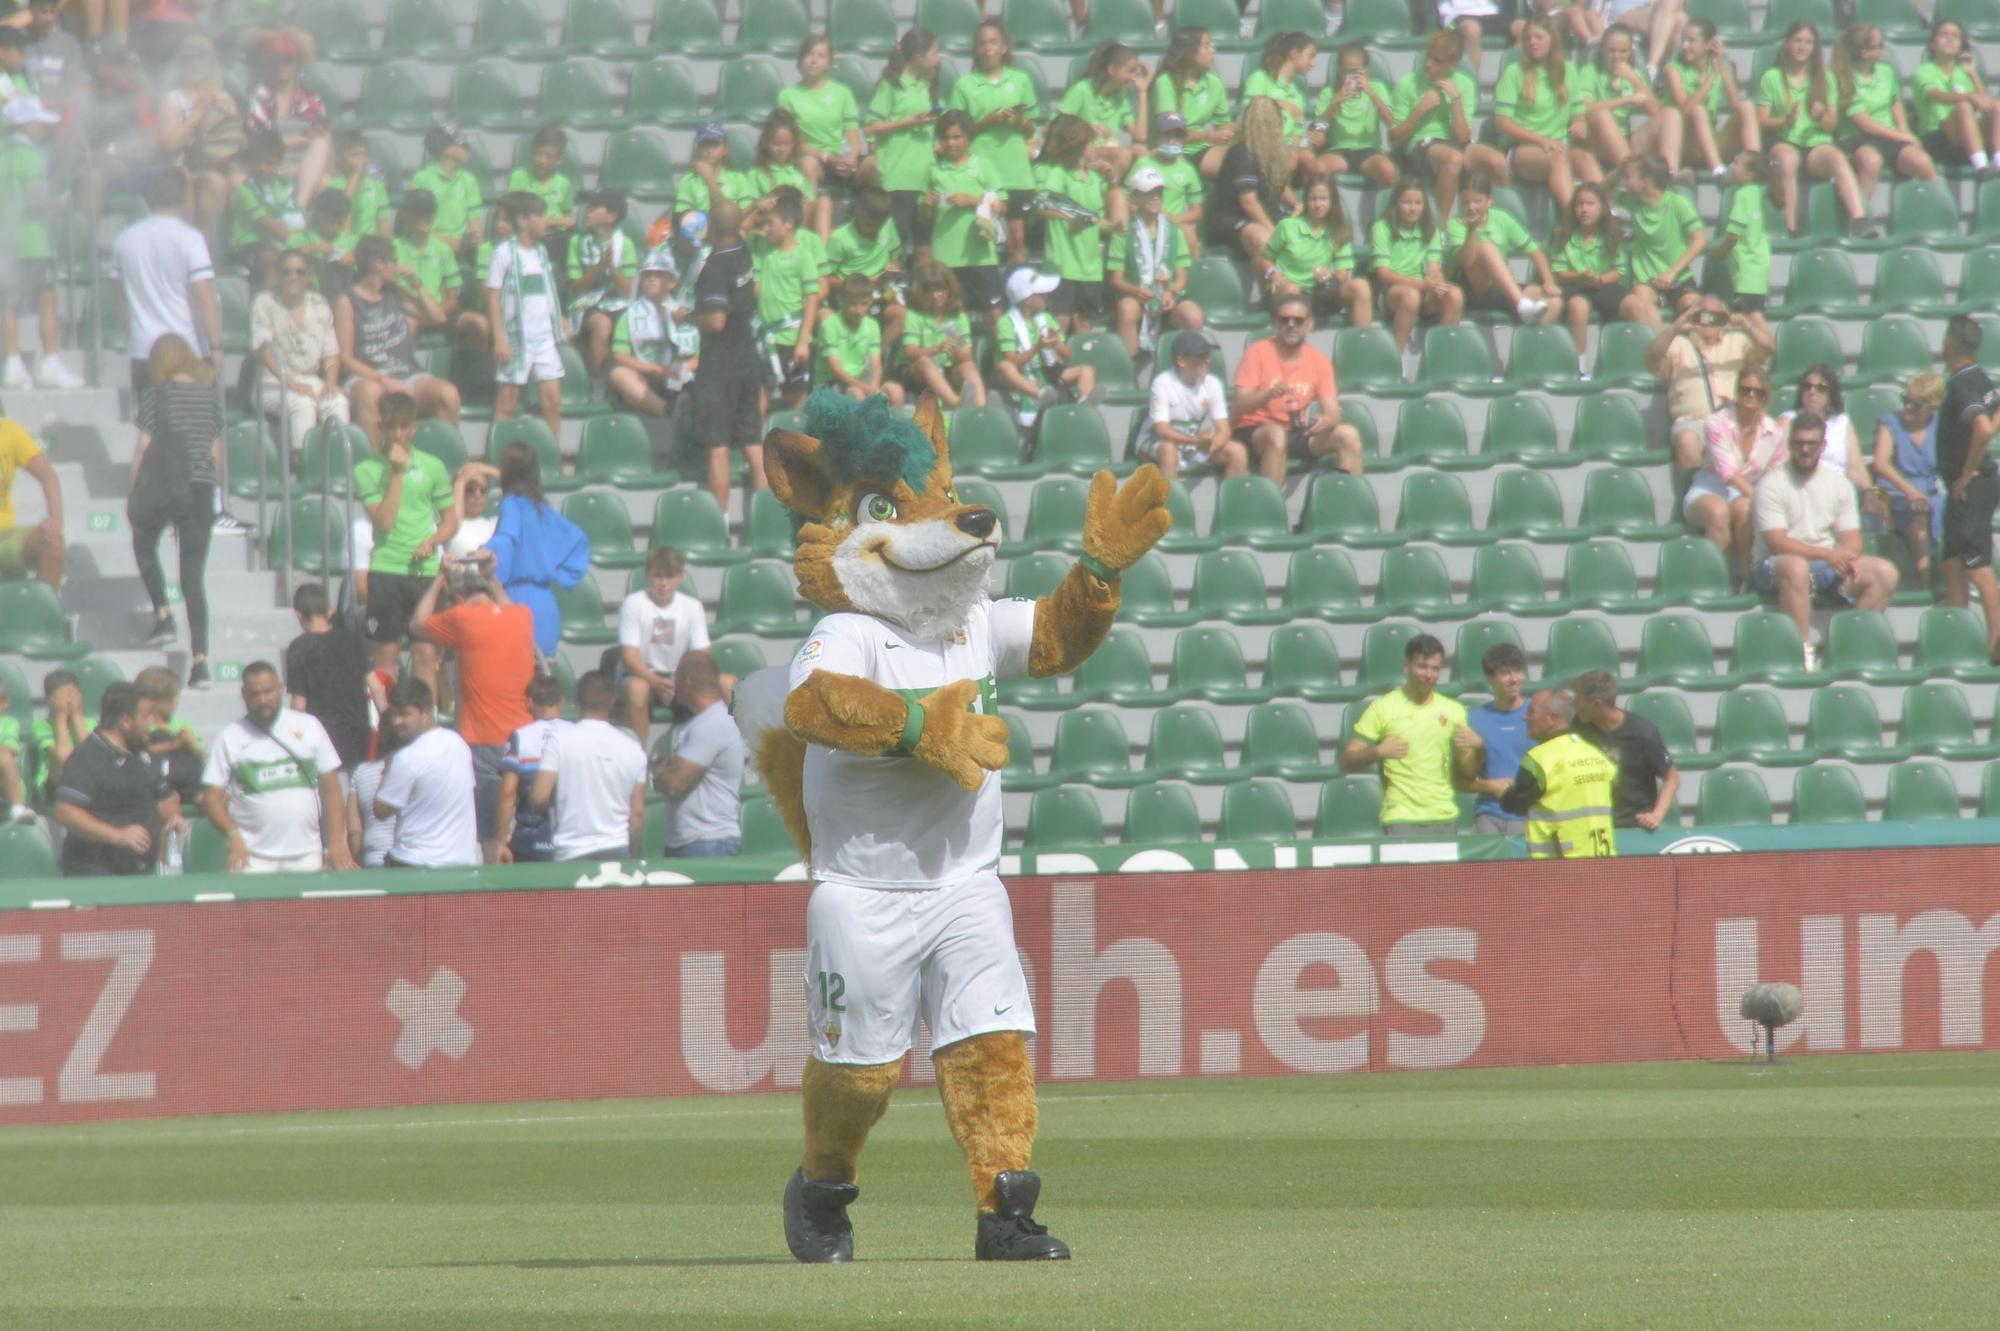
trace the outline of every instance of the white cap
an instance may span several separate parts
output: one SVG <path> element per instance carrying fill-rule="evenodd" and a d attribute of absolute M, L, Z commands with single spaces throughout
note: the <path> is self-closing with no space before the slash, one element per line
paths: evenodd
<path fill-rule="evenodd" d="M 1154 166 L 1140 166 L 1132 172 L 1128 182 L 1129 186 L 1133 191 L 1143 193 L 1163 189 L 1166 183 L 1163 174 Z"/>
<path fill-rule="evenodd" d="M 39 98 L 32 94 L 16 94 L 4 104 L 4 123 L 10 127 L 36 123 L 53 126 L 61 123 L 61 115 L 47 109 Z"/>
<path fill-rule="evenodd" d="M 1034 295 L 1047 294 L 1057 289 L 1061 281 L 1059 277 L 1045 274 L 1031 267 L 1022 267 L 1014 272 L 1008 279 L 1006 286 L 1007 298 L 1011 304 L 1018 305 Z"/>

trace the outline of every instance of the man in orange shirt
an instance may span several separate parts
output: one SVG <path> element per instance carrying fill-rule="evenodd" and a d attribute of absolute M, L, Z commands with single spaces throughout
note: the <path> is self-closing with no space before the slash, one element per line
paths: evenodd
<path fill-rule="evenodd" d="M 459 693 L 458 732 L 471 750 L 474 764 L 476 820 L 484 863 L 496 863 L 499 850 L 497 808 L 502 762 L 510 735 L 531 720 L 526 691 L 538 671 L 531 609 L 513 603 L 494 576 L 495 556 L 483 548 L 471 560 L 445 563 L 413 611 L 410 630 L 413 641 L 428 641 L 456 651 Z M 459 603 L 439 613 L 435 605 L 449 584 Z"/>
<path fill-rule="evenodd" d="M 1309 304 L 1301 294 L 1279 297 L 1273 308 L 1274 336 L 1250 345 L 1236 368 L 1230 414 L 1235 427 L 1232 436 L 1247 447 L 1258 472 L 1280 483 L 1285 479 L 1288 455 L 1317 459 L 1331 455 L 1335 468 L 1358 476 L 1362 469 L 1362 439 L 1353 425 L 1342 424 L 1334 368 L 1329 358 L 1305 342 L 1313 323 Z"/>

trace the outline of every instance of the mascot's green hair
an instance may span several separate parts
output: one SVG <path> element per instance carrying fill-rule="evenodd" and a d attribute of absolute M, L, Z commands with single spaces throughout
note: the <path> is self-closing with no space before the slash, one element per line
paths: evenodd
<path fill-rule="evenodd" d="M 914 493 L 923 493 L 937 461 L 936 450 L 917 426 L 893 408 L 885 395 L 877 394 L 859 401 L 835 389 L 823 387 L 814 391 L 805 405 L 805 433 L 818 439 L 830 472 L 841 483 L 868 477 L 905 481 Z"/>

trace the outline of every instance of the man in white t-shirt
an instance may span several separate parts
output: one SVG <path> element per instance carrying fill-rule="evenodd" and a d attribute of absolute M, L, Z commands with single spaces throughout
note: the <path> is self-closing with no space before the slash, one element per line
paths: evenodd
<path fill-rule="evenodd" d="M 740 792 L 745 764 L 745 747 L 742 735 L 721 692 L 721 676 L 709 651 L 696 649 L 683 655 L 676 673 L 676 694 L 692 715 L 680 728 L 671 753 L 664 738 L 653 756 L 655 786 L 669 803 L 665 854 L 683 858 L 727 857 L 741 852 Z"/>
<path fill-rule="evenodd" d="M 473 867 L 482 863 L 475 814 L 475 774 L 471 749 L 456 732 L 436 726 L 434 695 L 426 682 L 412 678 L 401 680 L 389 693 L 389 721 L 402 743 L 392 754 L 373 802 L 376 817 L 396 820 L 396 836 L 385 863 L 399 867 Z"/>
<path fill-rule="evenodd" d="M 347 871 L 357 867 L 349 848 L 340 758 L 327 732 L 313 715 L 284 707 L 285 692 L 277 670 L 269 662 L 255 661 L 243 670 L 241 691 L 247 715 L 223 728 L 209 749 L 202 775 L 201 803 L 208 817 L 227 839 L 227 868 L 231 873 L 317 872 L 324 868 Z"/>
<path fill-rule="evenodd" d="M 186 174 L 177 170 L 160 171 L 145 191 L 150 215 L 124 228 L 112 246 L 112 274 L 123 296 L 128 323 L 127 352 L 131 360 L 131 382 L 135 393 L 148 385 L 147 361 L 156 340 L 164 334 L 177 334 L 199 353 L 206 351 L 219 373 L 224 365 L 219 304 L 211 255 L 202 234 L 184 219 L 190 195 Z"/>
<path fill-rule="evenodd" d="M 630 737 L 610 724 L 609 718 L 616 692 L 607 674 L 593 670 L 577 679 L 577 704 L 581 717 L 575 724 L 548 737 L 529 795 L 530 804 L 550 811 L 555 862 L 621 860 L 643 855 L 646 759 L 642 748 Z"/>
<path fill-rule="evenodd" d="M 1244 445 L 1231 437 L 1226 396 L 1220 380 L 1209 371 L 1214 348 L 1202 333 L 1183 329 L 1172 339 L 1173 369 L 1160 372 L 1152 381 L 1148 419 L 1135 450 L 1142 459 L 1154 461 L 1168 478 L 1176 477 L 1182 465 L 1213 466 L 1224 478 L 1246 475 L 1250 459 Z"/>
<path fill-rule="evenodd" d="M 619 613 L 620 688 L 627 723 L 643 747 L 649 743 L 652 708 L 671 706 L 675 699 L 674 675 L 684 652 L 709 648 L 710 640 L 705 611 L 699 600 L 680 591 L 686 567 L 680 550 L 661 545 L 649 551 L 646 564 L 647 587 L 624 598 Z"/>
<path fill-rule="evenodd" d="M 540 413 L 554 438 L 561 439 L 561 397 L 564 368 L 560 351 L 567 334 L 556 295 L 554 267 L 541 243 L 548 226 L 545 201 L 526 190 L 504 194 L 500 206 L 514 234 L 495 245 L 486 276 L 487 312 L 492 329 L 496 387 L 494 421 L 511 417 L 527 384 L 536 383 Z"/>
<path fill-rule="evenodd" d="M 1819 466 L 1825 443 L 1825 420 L 1812 411 L 1800 411 L 1790 419 L 1787 466 L 1769 468 L 1758 482 L 1753 502 L 1754 540 L 1751 580 L 1761 593 L 1775 593 L 1780 608 L 1797 622 L 1804 644 L 1804 666 L 1809 671 L 1818 669 L 1818 653 L 1811 639 L 1810 620 L 1814 594 L 1834 594 L 1861 610 L 1882 610 L 1889 604 L 1899 581 L 1899 571 L 1888 560 L 1863 554 L 1858 505 L 1854 487 L 1841 472 Z"/>

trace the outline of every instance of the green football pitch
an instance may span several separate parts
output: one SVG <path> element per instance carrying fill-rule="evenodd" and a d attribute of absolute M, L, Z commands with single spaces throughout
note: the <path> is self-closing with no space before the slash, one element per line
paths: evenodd
<path fill-rule="evenodd" d="M 901 1091 L 865 1155 L 855 1266 L 807 1269 L 784 1252 L 777 1199 L 797 1156 L 798 1102 L 790 1096 L 516 1105 L 0 1130 L 0 1326 L 21 1331 L 326 1328 L 585 1329 L 874 1326 L 998 1328 L 1137 1327 L 1985 1327 L 2000 1318 L 2000 1054 L 1798 1059 L 1770 1068 L 1718 1063 L 1046 1087 L 1037 1165 L 1045 1179 L 1041 1215 L 1076 1251 L 1068 1265 L 974 1265 L 969 1188 L 931 1090 Z"/>

